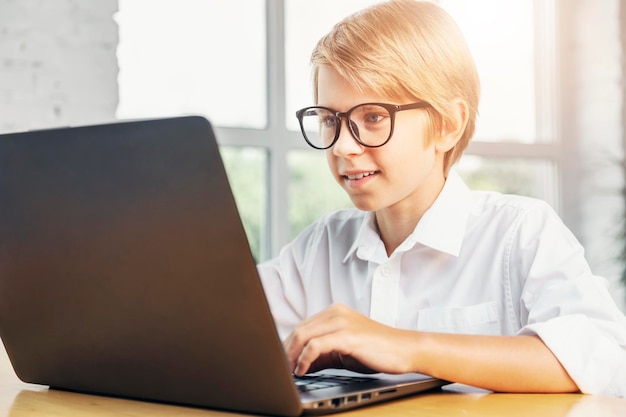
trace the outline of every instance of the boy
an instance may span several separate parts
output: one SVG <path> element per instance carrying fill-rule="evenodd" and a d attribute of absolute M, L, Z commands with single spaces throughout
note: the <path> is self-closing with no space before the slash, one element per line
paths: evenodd
<path fill-rule="evenodd" d="M 582 392 L 626 396 L 626 319 L 611 299 L 604 280 L 591 274 L 580 245 L 548 205 L 535 199 L 469 190 L 452 167 L 464 151 L 474 131 L 480 86 L 473 61 L 459 28 L 445 12 L 433 3 L 410 0 L 394 0 L 373 6 L 343 20 L 319 41 L 312 55 L 315 105 L 296 112 L 305 140 L 313 147 L 325 150 L 331 172 L 357 208 L 329 214 L 305 230 L 274 259 L 258 266 L 290 364 L 297 375 L 329 367 L 388 373 L 417 372 L 496 391 L 519 392 Z"/>

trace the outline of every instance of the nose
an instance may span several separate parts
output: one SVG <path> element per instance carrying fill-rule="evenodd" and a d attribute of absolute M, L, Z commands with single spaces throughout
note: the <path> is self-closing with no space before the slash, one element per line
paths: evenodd
<path fill-rule="evenodd" d="M 340 127 L 339 136 L 332 148 L 332 151 L 335 156 L 344 157 L 350 155 L 356 155 L 362 153 L 364 148 L 354 137 L 348 125 L 348 121 L 346 117 L 342 117 L 341 120 L 342 125 Z"/>

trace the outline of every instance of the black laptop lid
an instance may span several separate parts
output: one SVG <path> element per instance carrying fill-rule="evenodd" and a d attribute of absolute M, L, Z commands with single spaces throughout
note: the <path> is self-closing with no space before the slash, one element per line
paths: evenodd
<path fill-rule="evenodd" d="M 237 211 L 210 124 L 202 117 L 175 118 L 26 132 L 0 136 L 0 335 L 20 379 L 66 389 L 246 411 L 298 415 L 300 407 Z"/>

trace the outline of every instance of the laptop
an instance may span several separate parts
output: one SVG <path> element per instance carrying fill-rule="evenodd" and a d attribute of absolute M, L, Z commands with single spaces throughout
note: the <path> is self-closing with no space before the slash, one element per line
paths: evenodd
<path fill-rule="evenodd" d="M 251 413 L 290 416 L 338 411 L 437 388 L 447 382 L 423 375 L 360 375 L 353 391 L 346 371 L 334 371 L 336 379 L 320 372 L 296 382 L 287 363 L 264 293 L 210 123 L 203 117 L 191 116 L 33 131 L 0 135 L 0 336 L 19 379 L 64 390 Z M 314 381 L 312 391 L 300 386 Z"/>

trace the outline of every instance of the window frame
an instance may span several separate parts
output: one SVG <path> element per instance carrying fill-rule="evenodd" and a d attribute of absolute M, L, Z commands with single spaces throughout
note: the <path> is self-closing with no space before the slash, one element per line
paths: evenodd
<path fill-rule="evenodd" d="M 263 251 L 265 257 L 274 257 L 290 239 L 289 222 L 284 220 L 289 206 L 288 186 L 290 173 L 287 158 L 290 151 L 296 149 L 309 149 L 305 142 L 299 138 L 300 132 L 288 130 L 285 118 L 286 111 L 285 56 L 285 0 L 266 0 L 266 28 L 272 28 L 266 31 L 267 99 L 267 126 L 263 129 L 238 128 L 215 126 L 220 146 L 238 146 L 262 148 L 266 150 L 268 163 L 266 179 L 268 193 L 267 236 L 261 236 L 262 243 L 267 249 Z M 465 153 L 488 158 L 524 158 L 549 160 L 555 167 L 555 178 L 547 179 L 552 197 L 549 202 L 564 219 L 575 233 L 577 228 L 567 217 L 567 211 L 563 212 L 561 201 L 570 201 L 570 196 L 576 185 L 565 180 L 574 165 L 566 160 L 567 153 L 560 139 L 559 101 L 557 80 L 558 64 L 556 52 L 556 35 L 558 31 L 555 1 L 534 0 L 535 24 L 535 84 L 537 132 L 535 143 L 483 142 L 476 138 L 471 141 Z"/>

